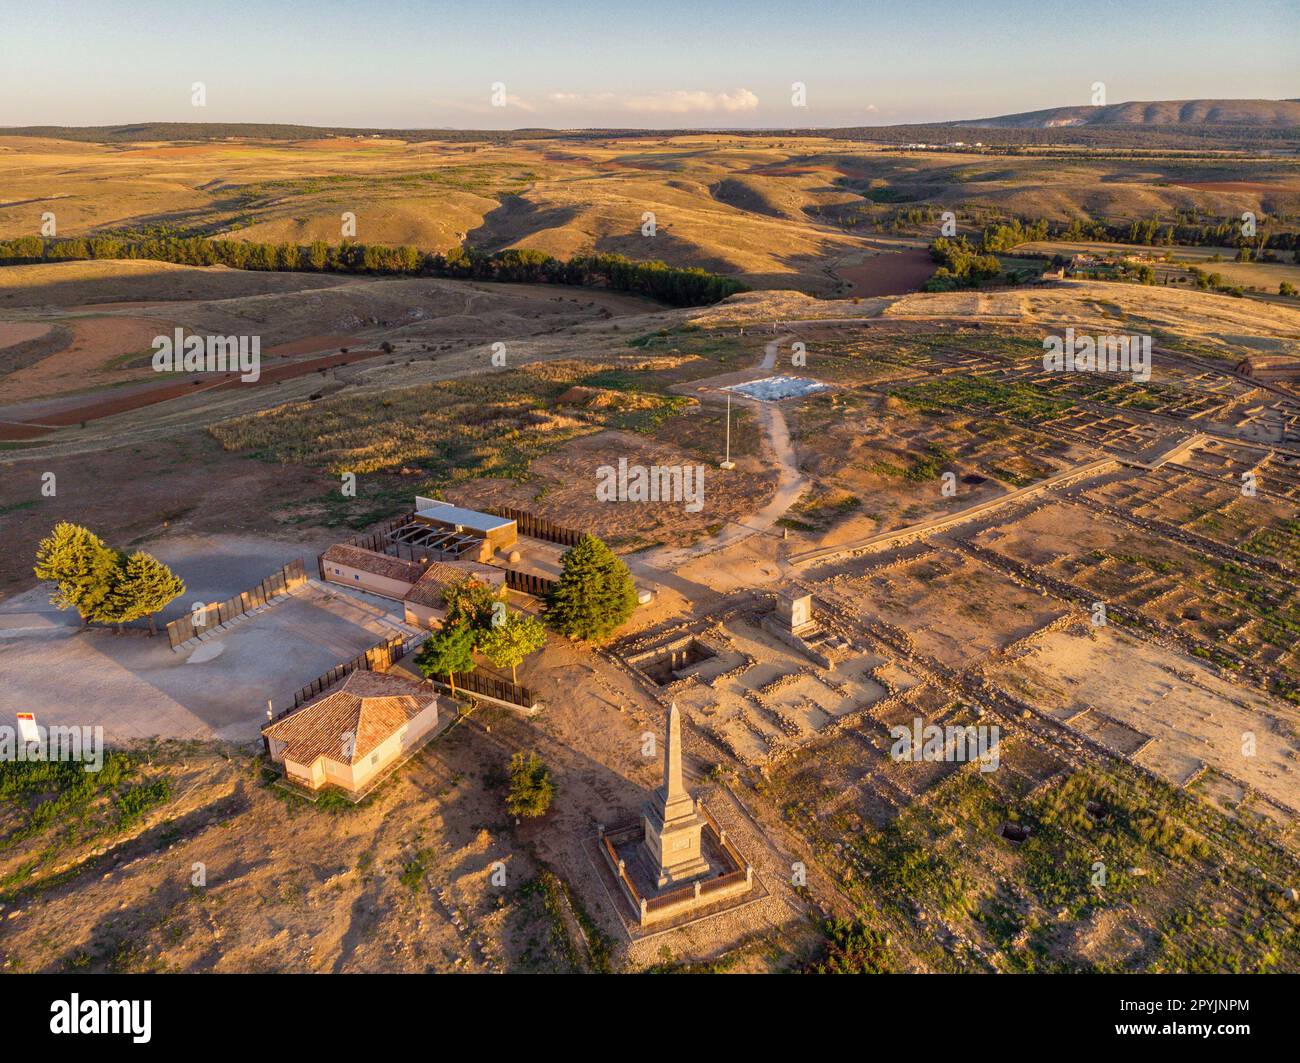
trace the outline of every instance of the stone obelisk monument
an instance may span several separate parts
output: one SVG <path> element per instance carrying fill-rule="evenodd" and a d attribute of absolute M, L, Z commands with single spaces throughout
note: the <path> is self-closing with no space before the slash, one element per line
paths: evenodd
<path fill-rule="evenodd" d="M 710 871 L 701 851 L 701 833 L 705 822 L 697 810 L 695 802 L 684 786 L 681 762 L 681 728 L 679 711 L 674 702 L 669 707 L 666 734 L 664 780 L 662 786 L 655 790 L 643 811 L 644 845 L 651 859 L 660 888 L 698 877 Z"/>

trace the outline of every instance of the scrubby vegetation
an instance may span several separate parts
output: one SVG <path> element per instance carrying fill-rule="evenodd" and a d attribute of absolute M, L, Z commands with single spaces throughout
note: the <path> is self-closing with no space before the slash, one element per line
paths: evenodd
<path fill-rule="evenodd" d="M 548 810 L 556 788 L 550 771 L 536 752 L 519 752 L 514 754 L 509 765 L 509 788 L 506 800 L 506 807 L 510 814 L 517 817 L 537 818 Z"/>
<path fill-rule="evenodd" d="M 826 941 L 824 954 L 809 966 L 809 972 L 823 974 L 866 974 L 887 973 L 891 970 L 888 960 L 888 937 L 880 931 L 857 920 L 835 919 L 825 921 L 821 928 Z"/>
<path fill-rule="evenodd" d="M 22 857 L 0 877 L 0 900 L 12 901 L 15 897 L 43 889 L 60 877 L 50 873 L 50 864 L 60 852 L 128 831 L 153 811 L 175 797 L 168 776 L 146 775 L 145 764 L 132 754 L 112 750 L 104 753 L 101 769 L 88 771 L 86 760 L 26 761 L 0 760 L 0 854 L 34 838 L 40 838 L 40 851 L 30 859 Z"/>
<path fill-rule="evenodd" d="M 563 398 L 574 385 L 584 386 L 602 367 L 591 363 L 556 362 L 525 366 L 504 374 L 444 381 L 367 396 L 351 396 L 289 404 L 264 412 L 220 423 L 210 430 L 227 450 L 250 450 L 255 457 L 327 468 L 332 472 L 368 473 L 403 466 L 415 466 L 439 486 L 486 476 L 523 478 L 532 459 L 573 438 L 608 427 L 637 431 L 648 428 L 692 403 L 684 397 L 642 393 L 604 398 L 592 393 Z"/>
<path fill-rule="evenodd" d="M 545 868 L 521 885 L 518 892 L 519 906 L 514 914 L 517 930 L 526 941 L 518 963 L 518 970 L 539 973 L 612 973 L 612 943 L 591 917 L 567 882 L 552 871 Z"/>
<path fill-rule="evenodd" d="M 1000 381 L 966 376 L 952 376 L 921 384 L 899 388 L 893 393 L 919 409 L 931 411 L 985 409 L 993 413 L 1003 414 L 1033 423 L 1061 414 L 1071 408 L 1070 403 L 1045 396 L 1033 384 Z"/>
<path fill-rule="evenodd" d="M 1072 971 L 1264 971 L 1288 969 L 1300 961 L 1300 907 L 1287 896 L 1300 877 L 1297 860 L 1249 823 L 1230 819 L 1201 800 L 1124 766 L 1069 771 L 1028 796 L 1016 796 L 989 776 L 962 772 L 942 781 L 881 828 L 860 825 L 840 801 L 834 814 L 821 811 L 812 758 L 777 775 L 768 792 L 781 797 L 790 823 L 813 838 L 820 858 L 858 909 L 858 919 L 833 921 L 822 928 L 828 944 L 811 969 L 885 969 L 907 954 L 939 970 Z M 980 951 L 946 947 L 934 936 L 926 910 L 980 944 Z M 1142 911 L 1139 921 L 1126 917 L 1121 930 L 1111 933 L 1108 913 Z M 1007 822 L 1021 828 L 1023 841 L 1007 841 L 1000 828 Z"/>

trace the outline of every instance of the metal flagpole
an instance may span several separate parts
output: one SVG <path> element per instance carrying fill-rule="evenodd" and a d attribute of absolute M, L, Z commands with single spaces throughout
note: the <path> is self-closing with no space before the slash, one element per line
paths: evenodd
<path fill-rule="evenodd" d="M 724 462 L 720 466 L 721 469 L 726 470 L 734 469 L 735 465 L 730 459 L 730 423 L 731 395 L 729 391 L 727 395 L 726 420 L 726 454 Z"/>

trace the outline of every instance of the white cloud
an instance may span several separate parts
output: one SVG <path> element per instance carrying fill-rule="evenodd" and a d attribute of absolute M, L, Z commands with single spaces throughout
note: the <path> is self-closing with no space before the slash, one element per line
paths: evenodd
<path fill-rule="evenodd" d="M 751 90 L 740 88 L 732 92 L 710 92 L 699 90 L 674 90 L 639 96 L 622 96 L 609 92 L 590 94 L 566 93 L 553 93 L 548 96 L 549 101 L 560 106 L 583 109 L 611 108 L 636 113 L 682 114 L 719 112 L 734 113 L 753 111 L 759 106 L 759 98 Z"/>
<path fill-rule="evenodd" d="M 440 111 L 470 115 L 481 115 L 509 113 L 512 109 L 531 113 L 536 111 L 536 107 L 525 98 L 512 94 L 504 95 L 505 107 L 492 105 L 490 98 L 474 99 L 432 98 L 429 103 Z"/>
<path fill-rule="evenodd" d="M 549 94 L 547 98 L 551 102 L 568 106 L 583 106 L 608 105 L 614 103 L 617 97 L 612 93 L 585 94 L 573 93 L 562 93 L 558 92 Z"/>
<path fill-rule="evenodd" d="M 754 93 L 746 89 L 739 89 L 731 93 L 715 93 L 679 90 L 631 98 L 625 104 L 628 110 L 639 112 L 687 113 L 721 111 L 731 113 L 756 110 L 760 101 Z"/>

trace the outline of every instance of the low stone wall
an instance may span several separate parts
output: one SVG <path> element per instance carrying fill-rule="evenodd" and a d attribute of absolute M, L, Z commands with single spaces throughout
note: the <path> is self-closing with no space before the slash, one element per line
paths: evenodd
<path fill-rule="evenodd" d="M 723 852 L 731 863 L 732 869 L 718 877 L 697 882 L 654 897 L 641 896 L 616 853 L 615 845 L 643 837 L 643 827 L 639 824 L 630 824 L 611 829 L 600 836 L 599 845 L 602 855 L 638 915 L 640 926 L 645 927 L 677 917 L 694 910 L 747 894 L 753 887 L 753 868 L 728 839 L 713 817 L 701 803 L 700 807 L 705 823 L 704 830 L 715 847 Z"/>
<path fill-rule="evenodd" d="M 678 895 L 668 895 L 648 904 L 642 911 L 641 926 L 651 926 L 704 907 L 746 895 L 752 888 L 752 869 L 748 869 L 702 883 L 697 883 L 694 888 L 684 888 Z"/>

